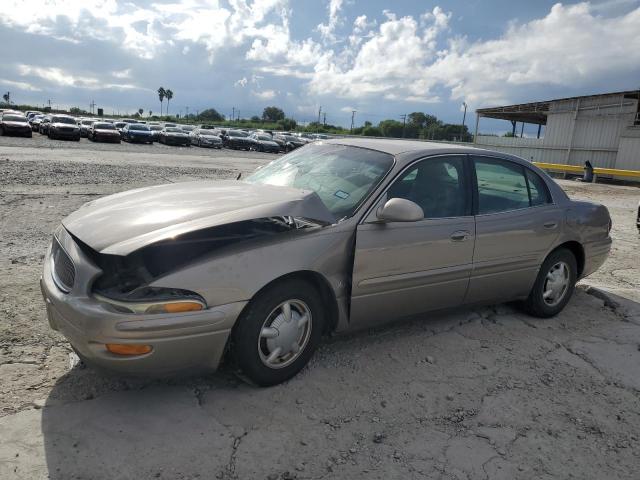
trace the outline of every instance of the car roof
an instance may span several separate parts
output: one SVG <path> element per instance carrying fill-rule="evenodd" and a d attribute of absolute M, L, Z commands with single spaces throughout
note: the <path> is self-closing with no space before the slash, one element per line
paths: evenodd
<path fill-rule="evenodd" d="M 414 153 L 418 155 L 440 153 L 477 153 L 484 150 L 469 146 L 445 143 L 414 140 L 370 138 L 362 137 L 360 138 L 336 138 L 323 140 L 323 143 L 352 146 L 380 151 L 386 153 L 393 155 L 397 155 L 407 153 Z"/>

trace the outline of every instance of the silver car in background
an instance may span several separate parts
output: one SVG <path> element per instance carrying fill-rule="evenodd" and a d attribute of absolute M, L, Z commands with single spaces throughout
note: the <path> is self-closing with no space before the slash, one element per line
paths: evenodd
<path fill-rule="evenodd" d="M 570 299 L 576 281 L 596 271 L 606 259 L 611 245 L 609 212 L 603 205 L 572 201 L 548 175 L 525 160 L 504 154 L 467 147 L 411 141 L 372 139 L 336 139 L 313 143 L 271 162 L 243 181 L 203 181 L 156 186 L 125 192 L 92 201 L 62 221 L 47 252 L 41 284 L 51 327 L 61 331 L 87 363 L 126 373 L 161 374 L 199 367 L 214 370 L 225 354 L 257 385 L 272 385 L 291 378 L 307 363 L 324 334 L 352 331 L 435 310 L 517 300 L 532 316 L 547 317 L 560 313 Z"/>

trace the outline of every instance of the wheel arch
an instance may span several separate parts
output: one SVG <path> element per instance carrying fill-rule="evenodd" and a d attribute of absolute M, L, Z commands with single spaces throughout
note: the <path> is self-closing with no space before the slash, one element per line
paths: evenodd
<path fill-rule="evenodd" d="M 283 281 L 294 279 L 305 281 L 314 286 L 318 291 L 321 296 L 321 300 L 323 304 L 329 307 L 327 312 L 326 321 L 323 333 L 329 333 L 334 331 L 337 327 L 339 316 L 339 311 L 337 298 L 334 291 L 326 277 L 320 273 L 310 270 L 298 270 L 280 276 L 272 280 L 258 290 L 247 304 L 248 306 L 254 298 L 270 288 L 274 285 Z M 247 307 L 245 306 L 241 315 Z"/>
<path fill-rule="evenodd" d="M 585 255 L 584 248 L 580 242 L 574 240 L 570 240 L 556 246 L 549 254 L 550 254 L 560 249 L 567 249 L 573 254 L 576 259 L 577 267 L 578 268 L 577 275 L 578 280 L 584 271 L 585 263 Z"/>

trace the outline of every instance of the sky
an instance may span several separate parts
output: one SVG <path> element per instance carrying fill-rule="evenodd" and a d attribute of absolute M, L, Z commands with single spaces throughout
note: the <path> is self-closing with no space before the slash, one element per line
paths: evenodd
<path fill-rule="evenodd" d="M 640 0 L 599 0 L 559 3 L 543 0 L 384 0 L 2 0 L 0 15 L 0 91 L 10 91 L 12 102 L 42 105 L 51 100 L 51 106 L 88 108 L 92 100 L 107 113 L 160 112 L 157 87 L 170 88 L 175 94 L 169 106 L 170 114 L 200 111 L 211 106 L 229 117 L 234 110 L 244 117 L 261 114 L 264 106 L 275 105 L 300 122 L 316 120 L 320 106 L 328 123 L 349 126 L 354 109 L 356 126 L 421 110 L 451 123 L 461 123 L 464 103 L 468 104 L 467 125 L 472 125 L 476 108 L 596 93 L 640 88 Z M 507 130 L 508 126 L 490 122 L 485 128 Z"/>

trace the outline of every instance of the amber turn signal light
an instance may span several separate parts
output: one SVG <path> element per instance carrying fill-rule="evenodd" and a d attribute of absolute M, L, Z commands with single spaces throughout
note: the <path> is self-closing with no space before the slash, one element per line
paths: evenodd
<path fill-rule="evenodd" d="M 203 309 L 203 305 L 198 302 L 184 302 L 178 302 L 159 304 L 153 305 L 147 309 L 145 313 L 177 313 L 194 311 L 198 311 Z"/>
<path fill-rule="evenodd" d="M 148 353 L 152 351 L 152 347 L 150 345 L 130 344 L 106 344 L 106 348 L 109 352 L 120 355 L 140 355 Z"/>

